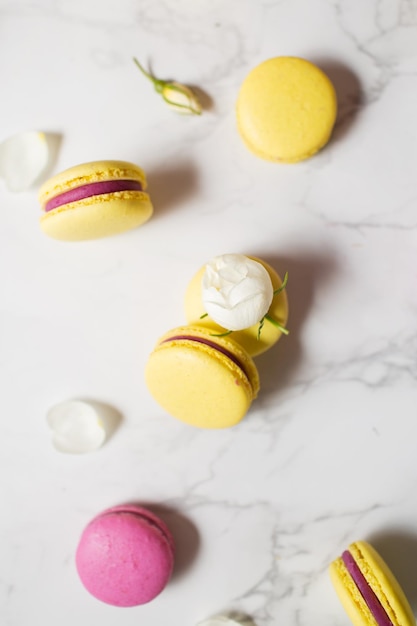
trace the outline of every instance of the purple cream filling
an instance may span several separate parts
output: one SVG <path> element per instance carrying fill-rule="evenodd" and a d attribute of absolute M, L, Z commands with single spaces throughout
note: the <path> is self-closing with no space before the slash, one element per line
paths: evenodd
<path fill-rule="evenodd" d="M 177 335 L 164 340 L 162 343 L 170 342 L 176 340 L 187 340 L 192 341 L 206 345 L 216 350 L 224 355 L 232 361 L 236 365 L 240 368 L 250 383 L 250 379 L 245 369 L 242 364 L 234 354 L 229 351 L 225 348 L 219 345 L 214 342 L 207 339 L 186 335 Z"/>
<path fill-rule="evenodd" d="M 379 626 L 393 626 L 393 625 L 386 612 L 374 592 L 370 587 L 355 561 L 354 558 L 349 551 L 344 551 L 342 555 L 342 559 L 352 579 L 362 596 L 370 611 L 378 625 Z"/>
<path fill-rule="evenodd" d="M 116 180 L 97 182 L 86 184 L 69 190 L 52 198 L 45 204 L 45 211 L 47 212 L 65 204 L 81 200 L 90 197 L 103 194 L 133 190 L 138 191 L 142 191 L 142 186 L 140 182 L 133 180 L 120 180 Z"/>

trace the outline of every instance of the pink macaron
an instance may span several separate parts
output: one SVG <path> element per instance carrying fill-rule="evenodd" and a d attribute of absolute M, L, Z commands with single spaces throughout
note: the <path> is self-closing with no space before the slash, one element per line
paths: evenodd
<path fill-rule="evenodd" d="M 95 597 L 104 602 L 115 606 L 128 607 L 144 604 L 154 599 L 166 586 L 172 573 L 174 562 L 174 542 L 170 531 L 160 518 L 145 508 L 132 505 L 121 505 L 104 511 L 93 519 L 83 531 L 76 553 L 76 566 L 81 580 L 86 589 Z"/>

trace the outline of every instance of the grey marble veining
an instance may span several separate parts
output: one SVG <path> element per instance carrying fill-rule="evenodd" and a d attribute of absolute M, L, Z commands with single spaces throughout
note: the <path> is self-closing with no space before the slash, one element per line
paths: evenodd
<path fill-rule="evenodd" d="M 40 129 L 60 136 L 55 172 L 88 159 L 117 158 L 137 162 L 147 172 L 156 215 L 139 231 L 97 242 L 66 245 L 46 239 L 39 229 L 36 191 L 11 195 L 0 185 L 0 357 L 3 409 L 0 421 L 0 482 L 2 506 L 0 525 L 0 613 L 3 626 L 111 624 L 161 626 L 169 623 L 191 626 L 220 611 L 237 610 L 250 615 L 257 626 L 347 625 L 348 621 L 327 577 L 327 566 L 351 540 L 370 539 L 393 566 L 415 609 L 417 477 L 415 454 L 417 387 L 417 263 L 415 167 L 417 160 L 417 3 L 413 0 L 132 1 L 0 0 L 0 69 L 3 87 L 0 140 L 24 129 Z M 146 360 L 159 335 L 184 322 L 183 297 L 188 282 L 205 260 L 230 251 L 263 257 L 281 273 L 289 271 L 290 335 L 257 361 L 262 389 L 244 422 L 229 431 L 194 430 L 170 418 L 150 398 L 142 376 Z M 312 159 L 290 166 L 263 162 L 248 152 L 237 135 L 234 108 L 239 86 L 249 70 L 267 57 L 289 54 L 310 58 L 328 73 L 338 92 L 339 115 L 330 145 Z M 155 602 L 127 611 L 97 603 L 82 588 L 75 572 L 74 553 L 81 530 L 93 515 L 110 505 L 134 501 L 154 507 L 172 528 L 177 545 L 177 565 L 172 582 Z M 52 405 L 74 397 L 101 400 L 124 415 L 120 426 L 101 451 L 72 458 L 54 451 L 44 416 Z M 207 109 L 199 119 L 181 118 L 170 112 L 133 65 L 135 55 L 162 78 L 173 78 L 204 90 Z"/>

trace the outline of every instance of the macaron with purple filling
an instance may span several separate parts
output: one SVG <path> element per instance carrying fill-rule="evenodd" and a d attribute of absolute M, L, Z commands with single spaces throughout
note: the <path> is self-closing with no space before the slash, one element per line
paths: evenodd
<path fill-rule="evenodd" d="M 44 183 L 39 191 L 39 199 L 43 213 L 40 220 L 42 230 L 50 237 L 64 241 L 76 241 L 96 239 L 120 233 L 140 226 L 150 218 L 153 212 L 153 206 L 146 190 L 147 186 L 145 173 L 138 166 L 124 161 L 96 161 L 79 165 L 61 172 Z"/>
<path fill-rule="evenodd" d="M 76 552 L 76 565 L 79 576 L 84 586 L 94 597 L 103 602 L 117 607 L 129 607 L 141 605 L 150 602 L 160 594 L 167 584 L 173 571 L 175 551 L 174 541 L 170 531 L 163 521 L 150 510 L 134 505 L 120 505 L 106 510 L 93 518 L 83 531 Z"/>
<path fill-rule="evenodd" d="M 411 608 L 398 582 L 383 559 L 371 545 L 363 541 L 358 541 L 350 545 L 348 549 L 343 552 L 342 556 L 334 561 L 330 566 L 330 577 L 337 593 L 354 626 L 415 626 L 416 622 Z"/>
<path fill-rule="evenodd" d="M 150 356 L 145 371 L 145 378 L 149 391 L 154 398 L 170 415 L 190 425 L 207 429 L 219 429 L 233 426 L 242 420 L 259 390 L 259 377 L 255 364 L 247 352 L 231 338 L 218 336 L 206 328 L 195 325 L 189 325 L 171 330 L 160 339 Z"/>

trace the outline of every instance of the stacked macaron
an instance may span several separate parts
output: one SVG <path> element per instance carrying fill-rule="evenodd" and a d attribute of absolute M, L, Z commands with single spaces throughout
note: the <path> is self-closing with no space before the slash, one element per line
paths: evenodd
<path fill-rule="evenodd" d="M 191 281 L 186 293 L 185 306 L 188 325 L 171 330 L 160 338 L 147 363 L 145 374 L 147 385 L 152 396 L 171 415 L 188 424 L 202 428 L 214 429 L 234 426 L 244 418 L 259 390 L 259 375 L 252 357 L 272 347 L 278 340 L 285 328 L 288 312 L 288 305 L 283 282 L 276 272 L 265 262 L 240 255 L 224 255 L 214 260 L 225 266 L 222 270 L 233 274 L 233 280 L 226 285 L 229 292 L 233 289 L 242 291 L 242 284 L 246 279 L 253 287 L 253 282 L 245 273 L 248 266 L 258 265 L 269 281 L 273 301 L 268 308 L 268 318 L 277 323 L 264 323 L 259 317 L 256 324 L 233 332 L 221 326 L 205 310 L 202 287 L 206 266 L 199 271 Z M 237 263 L 243 268 L 243 274 L 232 270 L 230 266 Z"/>

